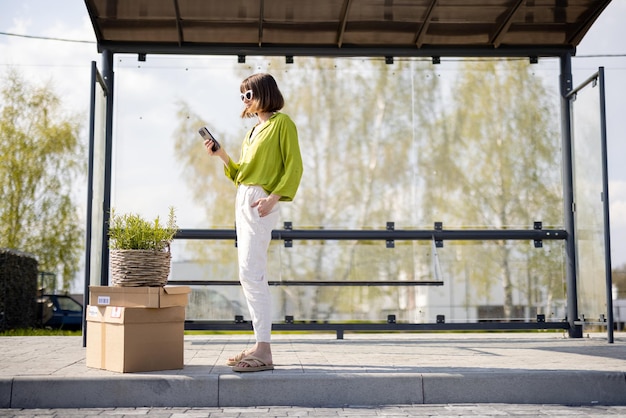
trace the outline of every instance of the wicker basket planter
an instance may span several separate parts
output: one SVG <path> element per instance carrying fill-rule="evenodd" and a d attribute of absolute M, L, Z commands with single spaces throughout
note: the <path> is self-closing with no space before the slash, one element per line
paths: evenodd
<path fill-rule="evenodd" d="M 111 277 L 111 284 L 114 286 L 164 286 L 167 282 L 170 271 L 171 261 L 171 254 L 168 247 L 168 251 L 140 250 L 111 250 L 110 255 Z"/>
<path fill-rule="evenodd" d="M 110 268 L 111 275 L 110 282 L 112 286 L 165 286 L 170 272 L 171 261 L 170 245 L 178 229 L 176 224 L 174 210 L 172 206 L 166 223 L 161 223 L 158 217 L 151 222 L 146 220 L 137 214 L 125 214 L 119 215 L 112 210 L 109 222 Z"/>

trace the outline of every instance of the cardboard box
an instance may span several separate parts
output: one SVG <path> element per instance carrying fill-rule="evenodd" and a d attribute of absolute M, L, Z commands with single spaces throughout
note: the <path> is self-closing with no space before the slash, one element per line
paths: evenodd
<path fill-rule="evenodd" d="M 184 330 L 185 308 L 181 306 L 162 308 L 145 308 L 108 306 L 102 307 L 89 305 L 86 312 L 87 328 L 86 366 L 120 372 L 135 372 L 180 369 L 184 368 Z"/>
<path fill-rule="evenodd" d="M 144 286 L 136 287 L 94 286 L 90 286 L 89 305 L 98 306 L 141 307 L 152 308 L 162 308 L 176 306 L 186 306 L 188 303 L 188 296 L 192 289 L 187 286 L 175 286 L 153 287 Z"/>

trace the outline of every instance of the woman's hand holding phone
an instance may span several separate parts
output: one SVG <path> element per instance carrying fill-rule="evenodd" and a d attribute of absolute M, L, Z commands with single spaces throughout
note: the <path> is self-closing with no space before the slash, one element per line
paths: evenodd
<path fill-rule="evenodd" d="M 204 143 L 208 150 L 211 143 L 212 141 L 212 145 L 210 149 L 213 153 L 220 149 L 220 144 L 210 132 L 207 127 L 201 127 L 198 132 L 204 140 Z"/>

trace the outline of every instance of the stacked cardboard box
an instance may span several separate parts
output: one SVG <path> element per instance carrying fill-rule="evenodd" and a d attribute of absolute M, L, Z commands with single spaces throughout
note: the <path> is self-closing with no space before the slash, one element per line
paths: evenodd
<path fill-rule="evenodd" d="M 87 343 L 86 366 L 120 372 L 132 372 L 179 369 L 184 367 L 184 331 L 185 309 L 190 291 L 190 287 L 182 286 L 148 287 L 124 287 L 90 286 L 89 304 L 86 312 L 87 326 Z"/>

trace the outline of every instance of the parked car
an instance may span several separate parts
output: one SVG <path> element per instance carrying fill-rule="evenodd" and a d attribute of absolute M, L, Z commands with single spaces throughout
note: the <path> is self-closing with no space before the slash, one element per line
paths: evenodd
<path fill-rule="evenodd" d="M 200 320 L 232 320 L 238 315 L 243 315 L 248 311 L 236 300 L 231 300 L 224 294 L 216 290 L 210 289 L 205 286 L 193 287 L 189 302 L 186 311 L 186 315 L 187 319 Z"/>
<path fill-rule="evenodd" d="M 76 330 L 82 328 L 83 316 L 83 305 L 75 299 L 68 295 L 48 294 L 44 294 L 40 299 L 40 316 L 41 324 L 45 327 L 68 329 Z"/>

